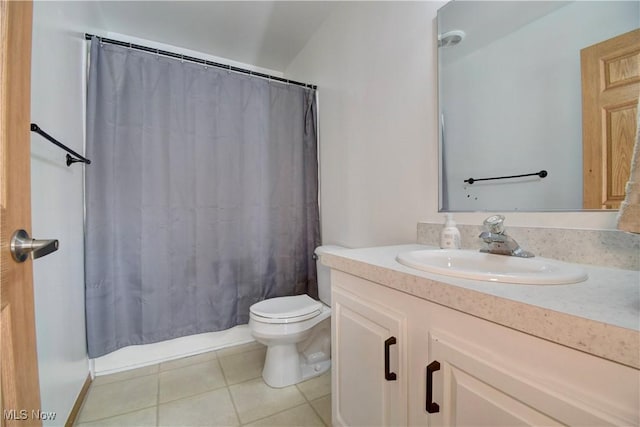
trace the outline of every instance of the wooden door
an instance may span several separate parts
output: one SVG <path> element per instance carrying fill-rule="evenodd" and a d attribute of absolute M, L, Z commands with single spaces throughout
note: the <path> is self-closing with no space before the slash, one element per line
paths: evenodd
<path fill-rule="evenodd" d="M 32 2 L 0 0 L 1 63 L 0 68 L 0 235 L 0 290 L 1 312 L 0 323 L 1 335 L 0 348 L 2 425 L 39 425 L 40 400 L 36 348 L 33 285 L 31 260 L 21 263 L 15 262 L 10 255 L 9 244 L 13 232 L 18 229 L 30 231 L 31 223 L 30 200 L 30 75 L 32 8 Z"/>
<path fill-rule="evenodd" d="M 640 28 L 581 50 L 583 117 L 583 207 L 587 209 L 618 209 L 625 196 L 625 187 L 629 178 L 631 161 L 635 140 L 638 100 L 640 93 Z"/>

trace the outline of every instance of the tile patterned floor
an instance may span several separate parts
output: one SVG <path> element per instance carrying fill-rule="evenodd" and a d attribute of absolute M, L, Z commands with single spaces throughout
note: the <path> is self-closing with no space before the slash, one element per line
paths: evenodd
<path fill-rule="evenodd" d="M 252 343 L 176 360 L 138 369 L 96 378 L 90 388 L 75 425 L 79 427 L 102 426 L 331 426 L 331 377 L 330 372 L 302 383 L 279 389 L 270 388 L 262 380 L 261 374 L 266 348 L 258 343 Z"/>

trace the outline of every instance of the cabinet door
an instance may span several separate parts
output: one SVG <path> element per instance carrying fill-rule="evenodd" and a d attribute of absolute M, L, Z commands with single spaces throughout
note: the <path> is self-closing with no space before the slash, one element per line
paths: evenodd
<path fill-rule="evenodd" d="M 405 322 L 404 315 L 376 302 L 356 295 L 339 286 L 332 275 L 332 353 L 333 367 L 332 371 L 333 389 L 332 397 L 334 426 L 375 426 L 406 425 L 406 407 L 405 338 Z M 353 281 L 362 286 L 370 285 L 371 289 L 363 294 L 372 297 L 379 286 L 360 281 L 356 278 L 348 278 L 350 290 Z"/>
<path fill-rule="evenodd" d="M 507 373 L 478 359 L 476 354 L 470 354 L 441 339 L 439 335 L 430 336 L 431 354 L 434 360 L 439 362 L 439 370 L 433 372 L 433 399 L 439 406 L 439 410 L 431 415 L 431 426 L 485 426 L 489 427 L 508 426 L 534 426 L 538 425 L 553 426 L 562 425 L 557 421 L 534 409 L 513 396 L 508 389 L 507 385 L 515 385 L 521 390 L 525 385 Z"/>
<path fill-rule="evenodd" d="M 565 393 L 561 381 L 554 387 L 536 378 L 536 372 L 529 371 L 482 348 L 475 346 L 470 343 L 442 332 L 432 330 L 429 335 L 430 353 L 433 359 L 439 362 L 439 370 L 433 373 L 433 399 L 439 406 L 439 411 L 430 414 L 430 426 L 537 426 L 541 425 L 550 426 L 563 425 L 590 426 L 627 425 L 624 420 L 603 412 L 588 403 L 577 393 Z M 538 367 L 544 370 L 544 360 Z"/>

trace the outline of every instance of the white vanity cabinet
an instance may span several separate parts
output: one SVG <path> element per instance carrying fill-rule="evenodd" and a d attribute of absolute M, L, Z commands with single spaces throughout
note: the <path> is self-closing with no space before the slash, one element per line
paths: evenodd
<path fill-rule="evenodd" d="M 640 421 L 640 371 L 514 330 L 333 269 L 332 273 L 333 319 L 333 423 L 337 426 L 353 425 L 470 426 L 559 425 L 603 426 L 608 425 L 638 425 Z M 384 341 L 392 336 L 396 338 L 396 343 L 390 347 L 390 369 L 397 375 L 396 381 L 386 381 L 384 375 Z M 428 391 L 429 374 L 431 378 L 431 396 Z"/>
<path fill-rule="evenodd" d="M 381 304 L 379 300 L 360 297 L 367 292 L 368 282 L 362 288 L 360 281 L 354 286 L 350 277 L 346 276 L 347 280 L 344 286 L 336 285 L 332 287 L 332 392 L 333 426 L 370 426 L 407 425 L 406 394 L 407 389 L 406 348 L 406 317 L 396 304 Z M 338 274 L 338 284 L 343 275 Z"/>
<path fill-rule="evenodd" d="M 640 421 L 640 371 L 597 357 L 440 306 L 428 303 L 429 328 L 423 338 L 428 341 L 428 357 L 422 356 L 420 363 L 426 366 L 435 360 L 439 362 L 440 370 L 433 373 L 433 400 L 440 405 L 439 411 L 431 414 L 423 413 L 421 424 L 435 426 L 465 426 L 563 425 L 578 426 L 637 425 Z"/>

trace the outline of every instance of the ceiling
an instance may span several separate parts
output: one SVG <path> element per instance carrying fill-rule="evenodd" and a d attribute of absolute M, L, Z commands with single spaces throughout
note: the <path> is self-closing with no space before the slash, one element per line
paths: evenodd
<path fill-rule="evenodd" d="M 105 30 L 112 32 L 196 51 L 276 71 L 284 71 L 339 3 L 328 1 L 142 1 L 100 1 L 98 7 Z"/>
<path fill-rule="evenodd" d="M 497 40 L 554 11 L 571 3 L 570 1 L 469 1 L 461 0 L 449 2 L 438 11 L 438 33 L 442 34 L 454 30 L 462 30 L 465 34 L 464 40 L 453 48 L 447 49 L 447 53 L 443 59 L 448 62 L 453 62 Z"/>

